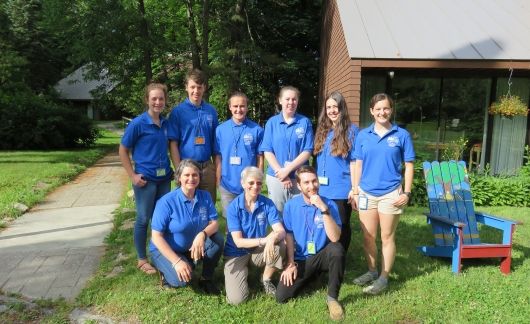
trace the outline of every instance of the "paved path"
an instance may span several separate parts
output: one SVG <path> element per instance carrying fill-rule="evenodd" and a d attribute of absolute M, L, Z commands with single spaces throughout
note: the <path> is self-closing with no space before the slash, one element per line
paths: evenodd
<path fill-rule="evenodd" d="M 0 233 L 0 289 L 6 292 L 15 292 L 31 298 L 56 298 L 61 296 L 71 301 L 76 297 L 97 268 L 104 249 L 103 240 L 112 228 L 112 212 L 117 208 L 127 187 L 128 179 L 116 152 L 108 155 L 89 168 L 73 181 L 59 188 L 47 196 L 45 200 L 12 223 L 9 228 Z"/>

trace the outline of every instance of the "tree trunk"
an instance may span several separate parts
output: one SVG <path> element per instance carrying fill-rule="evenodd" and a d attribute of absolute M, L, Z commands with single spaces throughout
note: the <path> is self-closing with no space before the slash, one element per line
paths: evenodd
<path fill-rule="evenodd" d="M 143 63 L 144 67 L 145 79 L 146 84 L 152 81 L 152 55 L 150 43 L 150 37 L 146 18 L 145 13 L 145 9 L 144 0 L 138 0 L 138 7 L 141 18 L 140 25 L 140 33 L 141 37 L 144 41 L 142 50 L 143 54 Z"/>
<path fill-rule="evenodd" d="M 188 27 L 190 35 L 191 46 L 192 58 L 192 68 L 196 68 L 201 69 L 201 61 L 198 42 L 197 31 L 195 23 L 195 18 L 193 10 L 193 0 L 185 0 L 186 8 L 187 6 Z"/>

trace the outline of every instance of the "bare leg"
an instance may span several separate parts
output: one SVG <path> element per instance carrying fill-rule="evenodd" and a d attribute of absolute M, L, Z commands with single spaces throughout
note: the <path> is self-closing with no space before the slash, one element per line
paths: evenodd
<path fill-rule="evenodd" d="M 381 228 L 382 254 L 382 270 L 380 275 L 387 279 L 394 263 L 396 253 L 395 234 L 397 226 L 399 221 L 400 215 L 379 214 L 379 220 Z"/>
<path fill-rule="evenodd" d="M 359 210 L 359 218 L 360 220 L 364 238 L 364 243 L 363 245 L 365 254 L 367 261 L 369 271 L 377 271 L 377 254 L 378 254 L 376 242 L 376 238 L 379 222 L 379 217 L 377 209 L 373 209 L 369 210 Z"/>

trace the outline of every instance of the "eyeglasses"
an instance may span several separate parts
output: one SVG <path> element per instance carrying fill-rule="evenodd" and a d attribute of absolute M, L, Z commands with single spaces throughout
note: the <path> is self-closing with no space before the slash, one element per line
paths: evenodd
<path fill-rule="evenodd" d="M 248 181 L 247 184 L 252 186 L 253 185 L 262 186 L 262 182 L 258 181 Z"/>

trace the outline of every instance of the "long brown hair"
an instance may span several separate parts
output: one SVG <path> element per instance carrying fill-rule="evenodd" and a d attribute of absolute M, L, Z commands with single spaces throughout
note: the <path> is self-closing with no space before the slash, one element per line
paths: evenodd
<path fill-rule="evenodd" d="M 333 128 L 334 134 L 331 143 L 331 154 L 334 156 L 341 156 L 345 158 L 352 148 L 352 144 L 349 132 L 350 132 L 351 123 L 348 112 L 345 100 L 341 93 L 337 91 L 334 91 L 327 96 L 319 116 L 317 129 L 315 135 L 315 139 L 314 154 L 316 155 L 322 151 L 329 131 Z M 326 102 L 330 99 L 336 100 L 340 115 L 337 125 L 334 128 L 332 121 L 327 117 L 326 108 Z"/>

